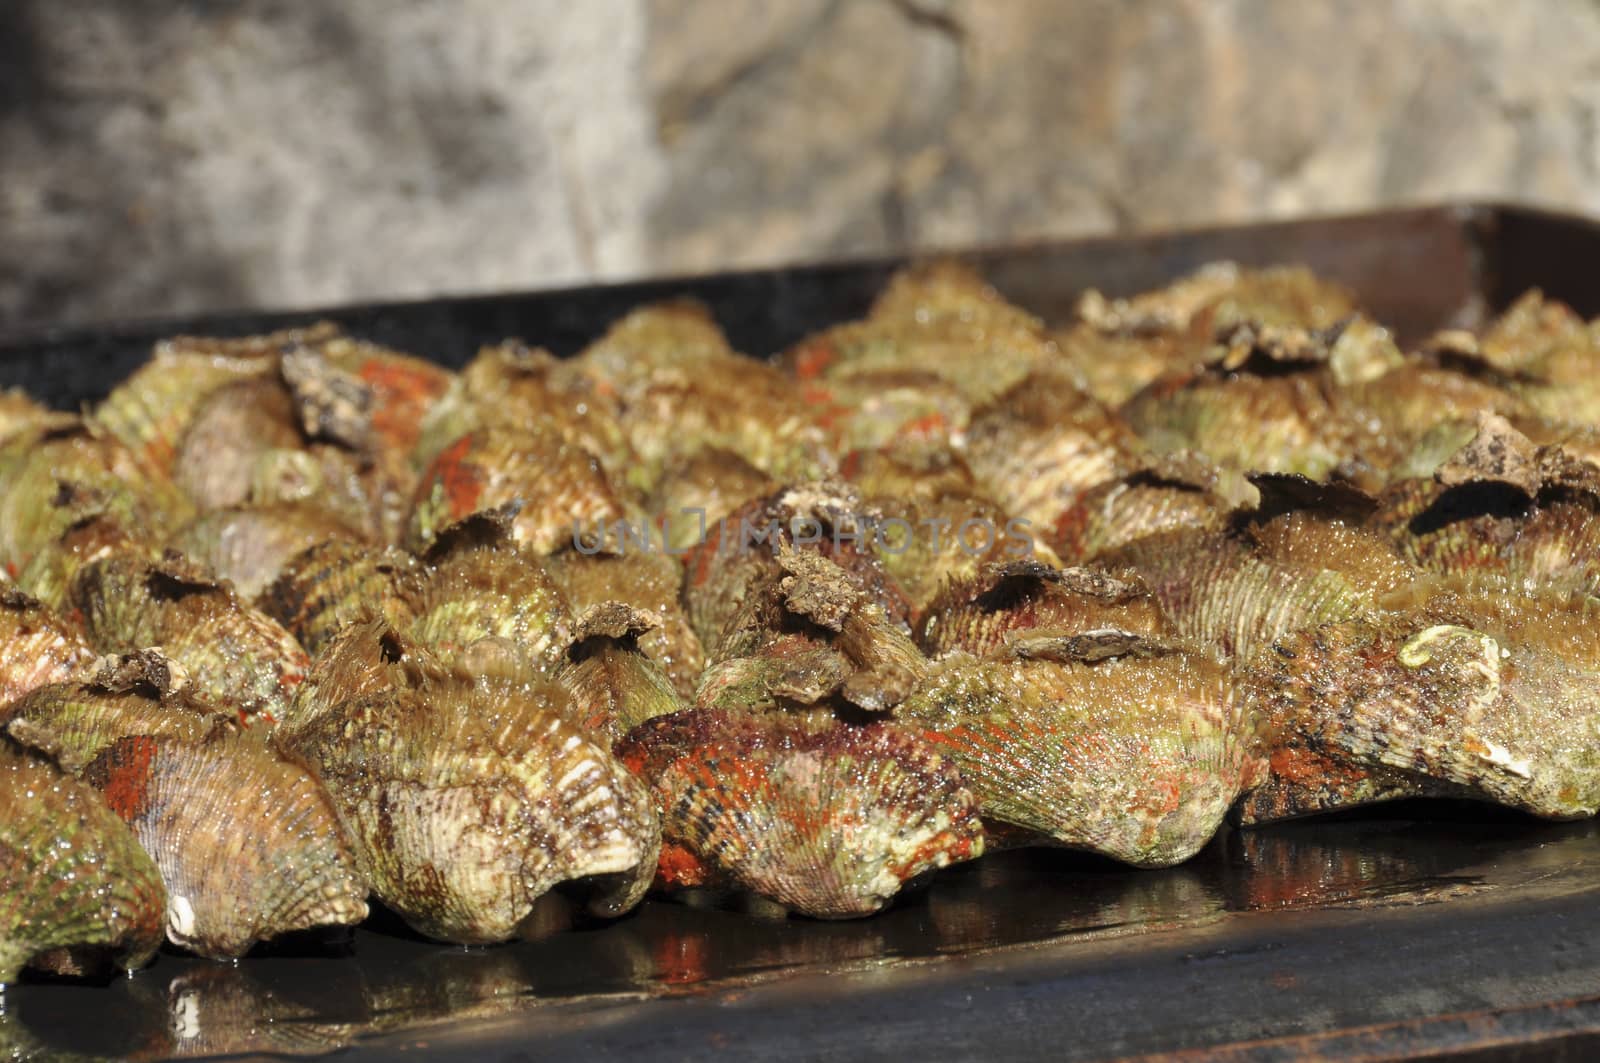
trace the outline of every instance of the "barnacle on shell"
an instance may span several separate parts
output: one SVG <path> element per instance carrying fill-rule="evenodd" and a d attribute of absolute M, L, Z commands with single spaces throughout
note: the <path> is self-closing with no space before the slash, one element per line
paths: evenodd
<path fill-rule="evenodd" d="M 165 895 L 156 865 L 99 795 L 46 760 L 0 740 L 0 987 L 15 980 L 23 966 L 40 959 L 55 968 L 77 969 L 81 956 L 96 952 L 110 952 L 118 965 L 132 971 L 150 960 L 161 941 Z"/>
<path fill-rule="evenodd" d="M 825 713 L 746 714 L 714 709 L 696 709 L 647 721 L 617 745 L 618 755 L 648 783 L 662 818 L 664 841 L 655 881 L 664 888 L 702 887 L 743 889 L 798 912 L 818 918 L 845 918 L 875 913 L 918 875 L 982 854 L 984 837 L 975 802 L 949 759 L 927 743 L 891 723 L 844 725 Z"/>

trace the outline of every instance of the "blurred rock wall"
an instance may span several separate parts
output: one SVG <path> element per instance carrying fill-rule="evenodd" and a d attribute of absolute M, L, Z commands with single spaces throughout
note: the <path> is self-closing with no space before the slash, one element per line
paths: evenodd
<path fill-rule="evenodd" d="M 912 248 L 1181 225 L 1460 197 L 1505 197 L 1600 212 L 1600 3 L 1581 0 L 547 0 L 341 0 L 337 3 L 138 0 L 7 0 L 0 8 L 0 327 L 253 305 L 284 306 L 541 285 Z"/>

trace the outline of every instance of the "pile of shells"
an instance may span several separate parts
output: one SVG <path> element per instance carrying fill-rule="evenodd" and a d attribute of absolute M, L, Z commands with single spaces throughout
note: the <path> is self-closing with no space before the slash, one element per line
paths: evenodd
<path fill-rule="evenodd" d="M 1219 832 L 1399 797 L 1462 797 L 1568 820 L 1600 809 L 1600 329 L 1533 291 L 1477 332 L 1445 331 L 1406 351 L 1344 291 L 1301 270 L 1210 266 L 1162 290 L 1119 299 L 1086 292 L 1072 321 L 1053 332 L 962 267 L 945 262 L 896 275 L 865 319 L 834 325 L 765 362 L 737 354 L 706 312 L 685 303 L 640 308 L 568 361 L 512 341 L 485 350 L 460 373 L 320 327 L 244 339 L 176 338 L 82 416 L 49 410 L 12 391 L 0 412 L 0 984 L 30 967 L 61 976 L 140 966 L 163 944 L 222 960 L 286 933 L 359 924 L 376 905 L 438 941 L 485 945 L 623 917 L 649 893 L 834 919 L 870 915 L 946 867 L 1003 846 L 1064 846 L 1148 868 L 1189 860 Z"/>

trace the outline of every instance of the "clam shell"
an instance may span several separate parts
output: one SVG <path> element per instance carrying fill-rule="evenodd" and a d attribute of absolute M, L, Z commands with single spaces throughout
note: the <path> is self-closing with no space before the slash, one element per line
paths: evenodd
<path fill-rule="evenodd" d="M 1599 615 L 1594 600 L 1583 592 L 1473 579 L 1465 583 L 1417 584 L 1385 603 L 1393 608 L 1282 639 L 1279 652 L 1262 661 L 1270 717 L 1289 743 L 1307 746 L 1359 771 L 1403 774 L 1425 785 L 1495 801 L 1550 818 L 1586 818 L 1600 810 L 1600 773 L 1592 750 L 1597 721 L 1592 694 L 1600 666 L 1600 648 L 1592 634 Z"/>
<path fill-rule="evenodd" d="M 1133 471 L 1139 442 L 1117 416 L 1078 388 L 1070 378 L 1058 370 L 1040 370 L 1022 380 L 973 417 L 966 450 L 966 459 L 979 483 L 1009 515 L 1024 520 L 1039 538 L 1045 538 L 1062 515 L 1085 490 Z"/>
<path fill-rule="evenodd" d="M 705 653 L 687 618 L 679 596 L 684 571 L 677 559 L 655 551 L 630 551 L 623 554 L 601 553 L 587 556 L 575 550 L 562 550 L 545 559 L 546 567 L 576 613 L 607 602 L 623 601 L 651 616 L 654 625 L 637 635 L 638 647 L 665 672 L 680 696 L 691 697 L 705 662 Z"/>
<path fill-rule="evenodd" d="M 76 422 L 23 432 L 0 446 L 0 561 L 14 578 L 39 552 L 58 540 L 64 532 L 87 517 L 102 514 L 157 539 L 188 517 L 192 507 L 170 481 L 146 472 L 135 462 L 133 454 L 114 439 Z"/>
<path fill-rule="evenodd" d="M 818 919 L 868 915 L 883 908 L 908 881 L 928 871 L 982 855 L 984 837 L 975 802 L 951 763 L 927 744 L 892 724 L 845 725 L 822 713 L 745 714 L 699 709 L 647 721 L 617 745 L 618 756 L 650 783 L 665 831 L 657 882 L 664 887 L 733 886 Z"/>
<path fill-rule="evenodd" d="M 93 419 L 132 450 L 143 467 L 162 476 L 172 476 L 181 436 L 197 411 L 212 393 L 231 383 L 267 376 L 276 370 L 277 357 L 284 345 L 333 333 L 333 326 L 325 324 L 306 330 L 293 330 L 242 339 L 180 337 L 157 344 L 151 359 L 114 388 L 94 412 Z"/>
<path fill-rule="evenodd" d="M 911 607 L 903 591 L 887 576 L 873 551 L 866 508 L 857 490 L 840 481 L 818 481 L 793 485 L 769 497 L 748 503 L 708 530 L 707 538 L 684 557 L 687 567 L 683 598 L 686 614 L 710 660 L 724 657 L 724 635 L 739 633 L 744 623 L 739 617 L 753 588 L 784 574 L 777 557 L 780 549 L 794 548 L 825 557 L 845 570 L 894 622 L 904 624 Z"/>
<path fill-rule="evenodd" d="M 622 319 L 578 357 L 560 368 L 616 402 L 616 412 L 640 466 L 629 481 L 647 492 L 659 481 L 661 469 L 706 448 L 734 452 L 776 480 L 810 479 L 831 472 L 836 462 L 826 436 L 794 389 L 793 380 L 771 364 L 737 355 L 702 307 L 682 302 L 640 308 Z"/>
<path fill-rule="evenodd" d="M 865 320 L 837 325 L 804 340 L 784 355 L 781 362 L 802 381 L 816 381 L 842 373 L 869 370 L 930 371 L 951 384 L 972 403 L 990 402 L 1039 366 L 1058 356 L 1035 317 L 1003 300 L 997 292 L 968 267 L 947 260 L 903 270 L 892 277 Z"/>
<path fill-rule="evenodd" d="M 136 736 L 120 739 L 106 748 L 85 768 L 83 777 L 103 793 L 109 805 L 130 827 L 157 864 L 167 891 L 166 932 L 170 942 L 215 960 L 242 956 L 254 943 L 310 927 L 355 925 L 367 916 L 366 890 L 328 796 L 309 773 L 249 737 L 220 734 L 194 744 L 175 737 Z"/>
<path fill-rule="evenodd" d="M 76 629 L 63 623 L 39 602 L 12 588 L 0 588 L 0 719 L 4 718 L 7 704 L 41 686 L 63 682 L 87 672 L 96 655 Z"/>
<path fill-rule="evenodd" d="M 601 520 L 608 524 L 625 518 L 623 506 L 597 459 L 553 430 L 526 426 L 491 426 L 468 433 L 444 448 L 427 467 L 418 482 L 405 542 L 412 550 L 424 550 L 445 528 L 479 512 L 512 503 L 520 505 L 512 526 L 515 541 L 536 553 L 547 554 L 573 541 L 580 529 L 593 529 Z"/>
<path fill-rule="evenodd" d="M 719 521 L 750 501 L 770 495 L 777 486 L 767 475 L 739 455 L 714 447 L 705 447 L 668 463 L 646 499 L 645 509 L 661 526 L 663 552 L 680 553 L 700 543 Z"/>
<path fill-rule="evenodd" d="M 15 741 L 48 755 L 65 770 L 77 774 L 104 749 L 125 736 L 174 737 L 193 744 L 222 729 L 231 717 L 196 701 L 183 690 L 188 678 L 179 666 L 152 650 L 139 654 L 101 660 L 97 673 L 84 682 L 46 685 L 0 709 L 0 722 Z"/>
<path fill-rule="evenodd" d="M 149 961 L 160 943 L 164 894 L 159 871 L 124 824 L 107 807 L 98 794 L 41 758 L 20 751 L 0 738 L 0 986 L 15 981 L 21 968 L 39 954 L 61 949 L 112 951 L 119 966 L 132 970 Z"/>
<path fill-rule="evenodd" d="M 239 505 L 249 500 L 255 465 L 268 453 L 301 448 L 305 442 L 295 422 L 293 402 L 287 390 L 275 376 L 259 376 L 225 385 L 212 392 L 196 409 L 181 435 L 172 467 L 173 479 L 201 510 Z"/>
<path fill-rule="evenodd" d="M 953 760 L 980 802 L 985 819 L 1027 828 L 1059 844 L 1094 851 L 1137 866 L 1156 867 L 1179 863 L 1194 855 L 1214 835 L 1230 806 L 1264 772 L 1257 717 L 1248 692 L 1217 662 L 1193 654 L 1164 652 L 1146 656 L 1131 655 L 1090 664 L 1052 659 L 978 659 L 959 652 L 934 663 L 923 686 L 897 708 L 895 717 Z"/>
<path fill-rule="evenodd" d="M 597 915 L 621 915 L 641 899 L 656 860 L 660 831 L 644 787 L 568 719 L 564 696 L 553 688 L 497 690 L 451 672 L 380 623 L 348 626 L 320 658 L 292 716 L 275 738 L 306 761 L 331 793 L 375 895 L 421 933 L 438 940 L 485 944 L 514 938 L 542 895 L 561 883 L 584 880 L 596 894 L 588 905 Z"/>
<path fill-rule="evenodd" d="M 515 506 L 470 517 L 443 530 L 427 554 L 427 572 L 407 634 L 447 660 L 465 664 L 479 649 L 503 658 L 515 674 L 549 671 L 573 639 L 572 619 L 566 598 L 539 558 L 518 547 L 515 537 Z"/>
<path fill-rule="evenodd" d="M 657 625 L 653 615 L 612 600 L 586 608 L 574 623 L 574 640 L 555 671 L 555 678 L 570 697 L 570 715 L 586 734 L 603 733 L 606 748 L 643 721 L 682 710 L 685 704 L 662 668 L 644 650 L 641 643 Z"/>
<path fill-rule="evenodd" d="M 426 578 L 422 564 L 412 555 L 394 548 L 376 549 L 365 543 L 343 538 L 324 541 L 291 558 L 277 577 L 257 599 L 258 609 L 287 628 L 313 658 L 320 653 L 343 625 L 371 616 L 375 611 L 397 628 L 409 625 Z"/>
<path fill-rule="evenodd" d="M 626 483 L 636 472 L 637 463 L 617 414 L 615 396 L 604 392 L 585 376 L 562 370 L 562 364 L 547 352 L 510 341 L 481 349 L 476 357 L 463 369 L 448 392 L 430 409 L 412 457 L 419 469 L 431 461 L 445 446 L 467 433 L 491 425 L 513 427 L 536 422 L 555 429 L 565 440 L 598 457 L 613 482 Z"/>
<path fill-rule="evenodd" d="M 277 578 L 290 560 L 316 544 L 332 539 L 357 539 L 359 534 L 323 509 L 307 505 L 282 504 L 265 506 L 235 506 L 204 513 L 178 531 L 167 545 L 209 569 L 218 579 L 230 581 L 241 599 L 252 601 Z"/>
<path fill-rule="evenodd" d="M 204 700 L 234 709 L 244 718 L 258 717 L 270 723 L 283 715 L 310 662 L 290 632 L 264 614 L 243 604 L 227 584 L 218 584 L 192 564 L 171 556 L 153 565 L 136 556 L 115 554 L 86 566 L 75 579 L 68 599 L 83 617 L 90 643 L 105 653 L 125 653 L 155 645 L 183 666 L 191 677 L 195 694 Z"/>
<path fill-rule="evenodd" d="M 1116 634 L 1150 637 L 1166 635 L 1171 630 L 1158 604 L 1140 584 L 1085 569 L 1060 569 L 1032 560 L 984 566 L 974 577 L 949 583 L 931 604 L 917 633 L 918 645 L 932 657 L 958 649 L 980 657 L 1001 654 L 1030 639 L 1108 636 Z"/>
<path fill-rule="evenodd" d="M 1100 559 L 1105 566 L 1127 565 L 1136 571 L 1159 601 L 1177 633 L 1223 659 L 1253 660 L 1286 633 L 1353 616 L 1416 575 L 1384 537 L 1346 520 L 1293 511 L 1237 533 L 1170 533 L 1147 537 Z"/>

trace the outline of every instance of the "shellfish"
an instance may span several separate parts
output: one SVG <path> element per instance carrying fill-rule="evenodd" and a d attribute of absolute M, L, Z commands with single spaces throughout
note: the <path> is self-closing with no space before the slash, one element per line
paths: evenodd
<path fill-rule="evenodd" d="M 617 744 L 618 756 L 649 783 L 662 818 L 664 839 L 656 881 L 666 888 L 704 887 L 744 889 L 792 910 L 818 918 L 846 918 L 870 914 L 884 907 L 907 882 L 931 870 L 981 855 L 985 839 L 974 800 L 950 762 L 930 746 L 892 724 L 847 725 L 819 712 L 757 715 L 698 708 L 645 722 Z"/>
<path fill-rule="evenodd" d="M 127 822 L 160 869 L 167 893 L 166 934 L 172 943 L 213 959 L 240 957 L 256 942 L 310 927 L 355 925 L 367 916 L 365 888 L 328 797 L 310 774 L 251 738 L 223 732 L 192 743 L 176 737 L 132 736 L 114 741 L 84 768 L 83 778 L 102 792 L 113 811 Z"/>
<path fill-rule="evenodd" d="M 1236 799 L 1258 781 L 1265 769 L 1257 713 L 1250 691 L 1213 659 L 1155 644 L 1132 642 L 1119 647 L 1123 655 L 1088 663 L 1074 658 L 1070 644 L 1016 656 L 980 659 L 959 651 L 933 662 L 922 685 L 894 710 L 895 720 L 914 730 L 956 763 L 988 821 L 1021 827 L 1057 844 L 1094 851 L 1140 867 L 1168 866 L 1191 858 L 1213 836 Z"/>
<path fill-rule="evenodd" d="M 643 785 L 566 718 L 570 710 L 558 688 L 483 684 L 453 673 L 379 621 L 346 626 L 325 651 L 275 739 L 309 765 L 333 797 L 363 871 L 377 896 L 419 932 L 439 940 L 485 944 L 515 937 L 543 895 L 560 884 L 581 880 L 591 894 L 587 907 L 598 916 L 620 916 L 642 897 L 656 862 L 660 830 Z"/>
<path fill-rule="evenodd" d="M 19 750 L 0 738 L 0 986 L 15 981 L 22 967 L 35 960 L 56 968 L 77 969 L 81 953 L 109 951 L 119 966 L 131 970 L 146 964 L 160 944 L 165 896 L 158 869 L 132 834 L 95 792 L 43 759 Z"/>

